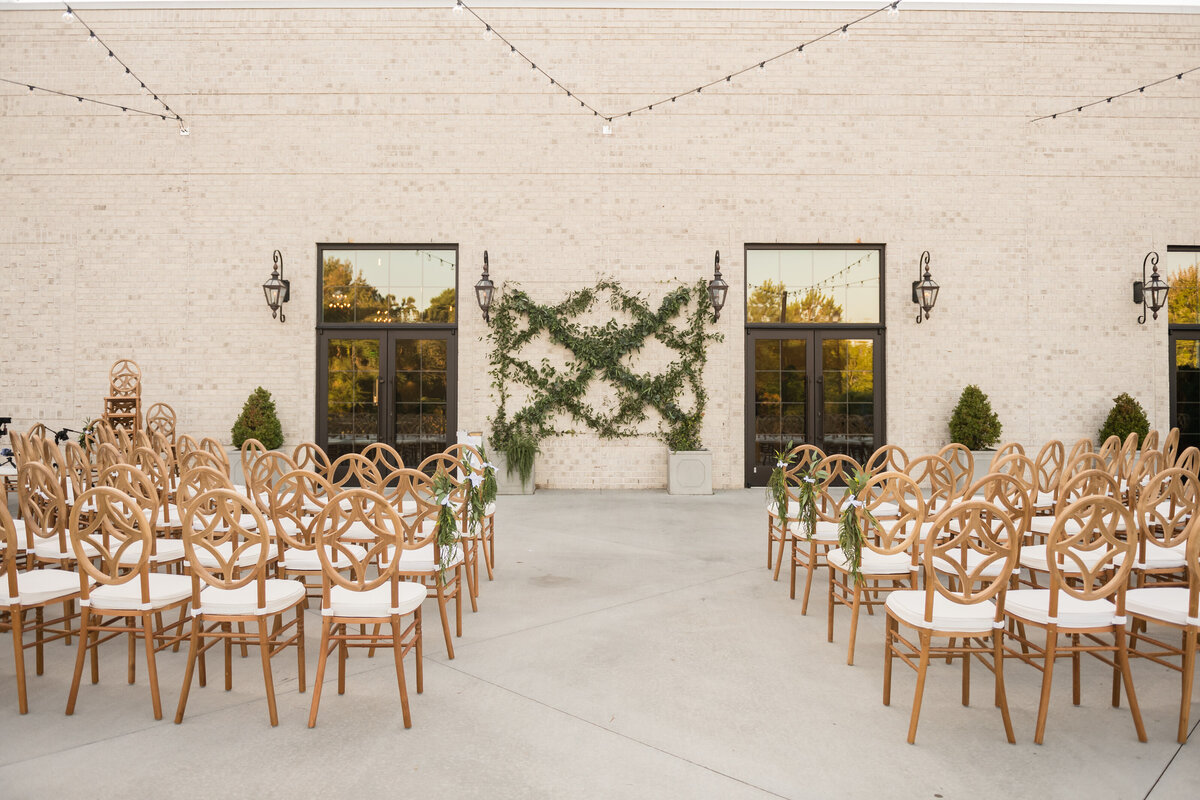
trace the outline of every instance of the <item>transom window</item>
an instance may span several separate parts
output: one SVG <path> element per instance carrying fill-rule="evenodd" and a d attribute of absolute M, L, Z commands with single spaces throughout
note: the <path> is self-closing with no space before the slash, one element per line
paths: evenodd
<path fill-rule="evenodd" d="M 1200 325 L 1200 247 L 1194 248 L 1173 247 L 1166 253 L 1166 280 L 1170 287 L 1168 295 L 1168 311 L 1169 323 L 1173 325 Z"/>
<path fill-rule="evenodd" d="M 877 324 L 881 318 L 881 299 L 880 282 L 881 252 L 879 248 L 829 247 L 808 246 L 775 248 L 767 245 L 757 245 L 746 249 L 746 270 L 747 282 L 746 323 L 751 324 Z"/>
<path fill-rule="evenodd" d="M 434 246 L 389 246 L 383 247 L 355 248 L 325 247 L 320 249 L 322 275 L 321 322 L 338 324 L 454 324 L 456 320 L 456 281 L 457 249 Z"/>

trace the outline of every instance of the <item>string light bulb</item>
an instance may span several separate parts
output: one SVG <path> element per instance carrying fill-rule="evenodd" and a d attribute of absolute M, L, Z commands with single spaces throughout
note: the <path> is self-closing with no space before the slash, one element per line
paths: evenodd
<path fill-rule="evenodd" d="M 484 30 L 482 34 L 482 38 L 486 40 L 491 40 L 493 36 L 493 32 L 490 25 L 486 25 Z"/>
<path fill-rule="evenodd" d="M 849 34 L 848 25 L 843 25 L 838 33 L 838 40 L 845 40 L 849 38 Z"/>
<path fill-rule="evenodd" d="M 190 136 L 190 130 L 180 121 L 179 136 Z"/>
<path fill-rule="evenodd" d="M 605 136 L 611 136 L 613 133 L 613 127 L 611 123 L 611 119 L 606 119 L 601 128 L 601 134 Z"/>
<path fill-rule="evenodd" d="M 517 51 L 515 47 L 515 46 L 510 45 L 510 49 L 509 53 L 510 57 L 513 56 L 517 55 Z"/>
<path fill-rule="evenodd" d="M 114 58 L 114 54 L 110 49 L 107 54 L 107 58 L 108 60 L 112 60 Z"/>
<path fill-rule="evenodd" d="M 462 14 L 464 10 L 464 6 L 461 0 L 456 0 L 456 2 L 452 9 L 454 13 L 458 14 Z"/>
<path fill-rule="evenodd" d="M 72 10 L 68 5 L 65 11 L 62 16 L 62 19 L 67 22 L 74 20 L 74 15 Z"/>
<path fill-rule="evenodd" d="M 898 0 L 890 5 L 887 11 L 887 16 L 893 19 L 897 18 L 900 12 L 898 6 L 900 1 Z"/>

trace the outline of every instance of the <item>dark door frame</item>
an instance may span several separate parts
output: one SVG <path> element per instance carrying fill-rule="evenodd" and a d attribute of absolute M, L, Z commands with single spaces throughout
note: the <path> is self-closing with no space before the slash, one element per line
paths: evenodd
<path fill-rule="evenodd" d="M 1195 340 L 1200 339 L 1200 324 L 1180 324 L 1171 322 L 1168 308 L 1168 351 L 1169 383 L 1169 428 L 1178 427 L 1177 390 L 1177 356 L 1176 349 L 1178 340 Z M 1192 252 L 1200 256 L 1200 246 L 1168 246 L 1167 252 Z"/>
<path fill-rule="evenodd" d="M 805 338 L 809 343 L 806 349 L 806 362 L 808 367 L 806 429 L 807 440 L 815 443 L 822 432 L 822 419 L 824 408 L 823 392 L 818 395 L 818 387 L 822 386 L 821 343 L 826 339 L 870 338 L 874 340 L 873 376 L 875 392 L 875 429 L 876 449 L 887 443 L 886 384 L 886 327 L 885 322 L 886 274 L 886 244 L 861 242 L 804 244 L 749 243 L 744 245 L 743 272 L 743 321 L 745 317 L 745 304 L 749 298 L 749 279 L 746 254 L 752 250 L 876 250 L 879 254 L 879 323 L 745 323 L 746 341 L 744 355 L 744 478 L 746 486 L 762 485 L 753 479 L 757 448 L 755 424 L 753 341 L 763 338 Z"/>
<path fill-rule="evenodd" d="M 316 319 L 315 354 L 317 367 L 315 399 L 315 435 L 317 443 L 324 448 L 328 445 L 328 339 L 376 338 L 379 342 L 380 370 L 378 440 L 391 444 L 395 442 L 394 419 L 394 386 L 395 342 L 400 339 L 445 339 L 447 343 L 446 410 L 446 428 L 447 446 L 455 442 L 457 427 L 457 337 L 459 306 L 459 249 L 457 244 L 421 243 L 332 243 L 318 242 L 316 246 Z M 455 255 L 455 323 L 328 323 L 323 321 L 323 264 L 325 250 L 453 250 Z"/>

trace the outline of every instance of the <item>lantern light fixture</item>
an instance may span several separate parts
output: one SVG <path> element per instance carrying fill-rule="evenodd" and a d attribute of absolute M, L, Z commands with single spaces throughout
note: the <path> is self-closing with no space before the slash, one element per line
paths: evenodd
<path fill-rule="evenodd" d="M 919 279 L 912 282 L 912 302 L 919 305 L 920 309 L 916 316 L 916 321 L 919 325 L 923 320 L 928 320 L 930 311 L 935 307 L 940 289 L 939 285 L 932 279 L 929 267 L 930 257 L 929 251 L 924 251 L 919 259 L 918 270 Z"/>
<path fill-rule="evenodd" d="M 490 308 L 492 304 L 494 294 L 495 286 L 489 275 L 489 263 L 487 250 L 484 251 L 484 264 L 481 278 L 475 285 L 475 290 L 478 304 L 483 313 L 484 323 L 490 323 Z"/>
<path fill-rule="evenodd" d="M 282 308 L 283 304 L 290 301 L 290 281 L 283 278 L 283 259 L 279 250 L 275 250 L 273 254 L 273 270 L 271 276 L 262 286 L 268 307 L 272 310 L 272 318 L 278 317 L 281 323 L 285 322 L 286 318 Z"/>
<path fill-rule="evenodd" d="M 720 313 L 726 301 L 729 286 L 722 276 L 719 261 L 719 249 L 714 255 L 714 277 L 708 284 L 709 299 L 714 311 L 714 322 L 718 321 Z"/>
<path fill-rule="evenodd" d="M 1137 320 L 1139 324 L 1145 324 L 1147 309 L 1151 314 L 1153 319 L 1157 319 L 1159 311 L 1166 307 L 1170 286 L 1160 277 L 1157 267 L 1159 256 L 1157 252 L 1149 252 L 1143 261 L 1142 276 L 1141 280 L 1133 282 L 1133 303 L 1142 305 L 1142 313 Z M 1147 263 L 1152 267 L 1152 272 L 1148 281 L 1146 274 Z"/>

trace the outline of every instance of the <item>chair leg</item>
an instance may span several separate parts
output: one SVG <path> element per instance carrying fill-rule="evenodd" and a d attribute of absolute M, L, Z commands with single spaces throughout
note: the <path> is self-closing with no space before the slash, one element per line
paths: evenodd
<path fill-rule="evenodd" d="M 81 608 L 79 639 L 79 649 L 77 653 L 76 662 L 72 684 L 69 694 L 65 715 L 72 715 L 74 711 L 80 682 L 82 674 L 85 652 L 91 642 L 91 637 L 89 626 L 91 613 L 89 608 Z"/>
<path fill-rule="evenodd" d="M 225 674 L 225 691 L 231 691 L 232 687 L 232 639 L 227 636 L 224 640 Z M 232 634 L 232 625 L 228 622 L 222 622 L 221 627 L 222 631 L 227 634 Z"/>
<path fill-rule="evenodd" d="M 268 618 L 264 616 L 258 618 L 258 638 L 263 669 L 265 690 L 267 696 L 269 715 L 272 727 L 278 726 L 276 702 L 270 659 L 271 644 L 267 632 Z"/>
<path fill-rule="evenodd" d="M 806 570 L 805 585 L 801 611 L 802 617 L 806 615 L 809 602 L 810 593 L 814 576 L 816 557 L 816 543 L 810 543 L 808 557 L 808 562 L 806 565 Z"/>
<path fill-rule="evenodd" d="M 456 626 L 455 633 L 456 637 L 462 638 L 462 591 L 463 565 L 459 564 L 455 569 L 455 590 L 454 594 L 456 618 Z"/>
<path fill-rule="evenodd" d="M 856 580 L 854 587 L 851 614 L 852 614 L 851 625 L 849 635 L 847 665 L 853 665 L 858 621 L 859 617 L 861 597 L 864 590 Z"/>
<path fill-rule="evenodd" d="M 339 696 L 345 694 L 346 676 L 346 663 L 348 656 L 348 647 L 347 643 L 344 639 L 338 643 L 338 692 Z"/>
<path fill-rule="evenodd" d="M 907 741 L 911 744 L 915 744 L 915 740 L 927 671 L 930 659 L 931 633 L 922 629 L 919 633 L 920 639 L 920 654 L 914 698 Z"/>
<path fill-rule="evenodd" d="M 1117 650 L 1118 661 L 1121 667 L 1125 687 L 1139 742 L 1147 742 L 1147 737 L 1136 696 L 1129 663 L 1125 629 L 1123 625 L 1116 626 Z"/>
<path fill-rule="evenodd" d="M 304 617 L 306 602 L 303 602 L 296 607 L 297 617 L 297 662 L 298 684 L 299 692 L 303 694 L 306 690 L 305 640 Z"/>
<path fill-rule="evenodd" d="M 773 580 L 778 581 L 786 546 L 788 542 L 787 538 L 788 537 L 786 525 L 782 531 L 778 550 L 775 556 L 774 567 Z"/>
<path fill-rule="evenodd" d="M 795 538 L 793 540 L 791 549 L 790 578 L 790 587 L 789 598 L 795 600 L 797 566 L 796 559 L 797 547 Z"/>
<path fill-rule="evenodd" d="M 327 658 L 329 650 L 330 622 L 329 617 L 322 617 L 322 626 L 320 650 L 308 725 L 309 729 L 315 726 L 323 683 Z"/>
<path fill-rule="evenodd" d="M 454 658 L 452 640 L 446 608 L 447 602 L 444 590 L 444 583 L 437 581 L 436 597 L 444 636 L 449 660 Z"/>
<path fill-rule="evenodd" d="M 415 611 L 415 626 L 414 630 L 416 639 L 415 648 L 416 658 L 416 681 L 418 694 L 423 693 L 423 637 L 422 614 L 422 609 L 419 605 Z"/>
<path fill-rule="evenodd" d="M 44 647 L 43 643 L 44 635 L 44 608 L 40 606 L 35 610 L 34 626 L 35 640 L 35 674 L 41 676 L 44 671 Z"/>
<path fill-rule="evenodd" d="M 773 552 L 774 536 L 774 531 L 770 516 L 768 516 L 768 536 L 767 559 L 767 568 L 770 569 L 774 560 Z"/>
<path fill-rule="evenodd" d="M 885 614 L 885 641 L 883 687 L 883 705 L 890 706 L 893 653 L 892 651 L 897 624 L 891 614 Z"/>
<path fill-rule="evenodd" d="M 162 720 L 162 711 L 155 657 L 153 622 L 153 614 L 148 612 L 142 615 L 142 625 L 146 651 L 148 680 L 150 685 L 155 720 Z"/>
<path fill-rule="evenodd" d="M 401 701 L 404 726 L 406 729 L 411 728 L 411 719 L 403 665 L 403 653 L 400 620 L 398 616 L 392 616 L 391 621 L 393 648 L 397 680 Z"/>
<path fill-rule="evenodd" d="M 970 668 L 971 662 L 970 639 L 964 636 L 963 643 L 962 687 L 961 703 L 965 707 L 969 707 L 970 703 Z"/>
<path fill-rule="evenodd" d="M 996 704 L 1001 710 L 1003 722 L 1007 739 L 1010 744 L 1016 743 L 1007 701 L 1006 690 L 1003 673 L 1003 642 L 1004 628 L 994 629 L 992 634 L 993 642 L 993 650 Z"/>
<path fill-rule="evenodd" d="M 132 686 L 136 680 L 136 633 L 132 630 L 134 619 L 131 617 L 126 617 L 126 625 L 131 629 L 127 635 L 127 683 Z"/>
<path fill-rule="evenodd" d="M 89 649 L 90 655 L 91 677 L 91 682 L 94 686 L 99 683 L 98 649 L 99 641 L 99 632 L 92 629 L 91 636 L 91 645 Z"/>
<path fill-rule="evenodd" d="M 1190 706 L 1193 687 L 1197 641 L 1197 631 L 1194 627 L 1184 631 L 1184 647 L 1180 718 L 1177 739 L 1180 744 L 1186 743 L 1188 736 L 1188 725 L 1190 714 Z"/>
<path fill-rule="evenodd" d="M 174 722 L 179 725 L 183 719 L 190 691 L 197 655 L 201 622 L 199 617 L 193 616 L 185 673 Z"/>
<path fill-rule="evenodd" d="M 832 643 L 834 635 L 834 571 L 830 566 L 828 581 L 828 599 L 827 622 L 827 641 Z"/>
<path fill-rule="evenodd" d="M 1081 654 L 1078 649 L 1079 643 L 1079 634 L 1072 634 L 1072 647 L 1074 648 L 1072 652 L 1072 695 L 1073 705 L 1079 706 L 1081 702 Z"/>
<path fill-rule="evenodd" d="M 69 619 L 73 616 L 72 611 L 74 602 L 73 600 L 63 601 L 63 616 L 67 621 L 65 625 L 68 631 L 68 633 L 64 640 L 65 646 L 70 646 L 71 642 L 70 628 Z"/>
<path fill-rule="evenodd" d="M 460 579 L 465 570 L 468 592 L 468 596 L 473 613 L 478 611 L 477 602 L 476 585 L 472 575 L 471 565 L 464 558 L 464 563 L 459 565 L 457 569 Z M 473 551 L 473 545 L 464 546 L 464 554 Z M 461 623 L 460 628 L 458 635 L 461 636 Z"/>
<path fill-rule="evenodd" d="M 1056 626 L 1051 625 L 1047 629 L 1047 639 L 1044 653 L 1043 676 L 1037 721 L 1035 731 L 1035 743 L 1042 744 L 1044 739 L 1044 735 L 1050 699 L 1058 636 Z"/>
<path fill-rule="evenodd" d="M 11 611 L 11 632 L 13 643 L 18 694 L 19 714 L 28 714 L 28 705 L 24 657 L 23 634 L 24 610 L 16 605 Z"/>

